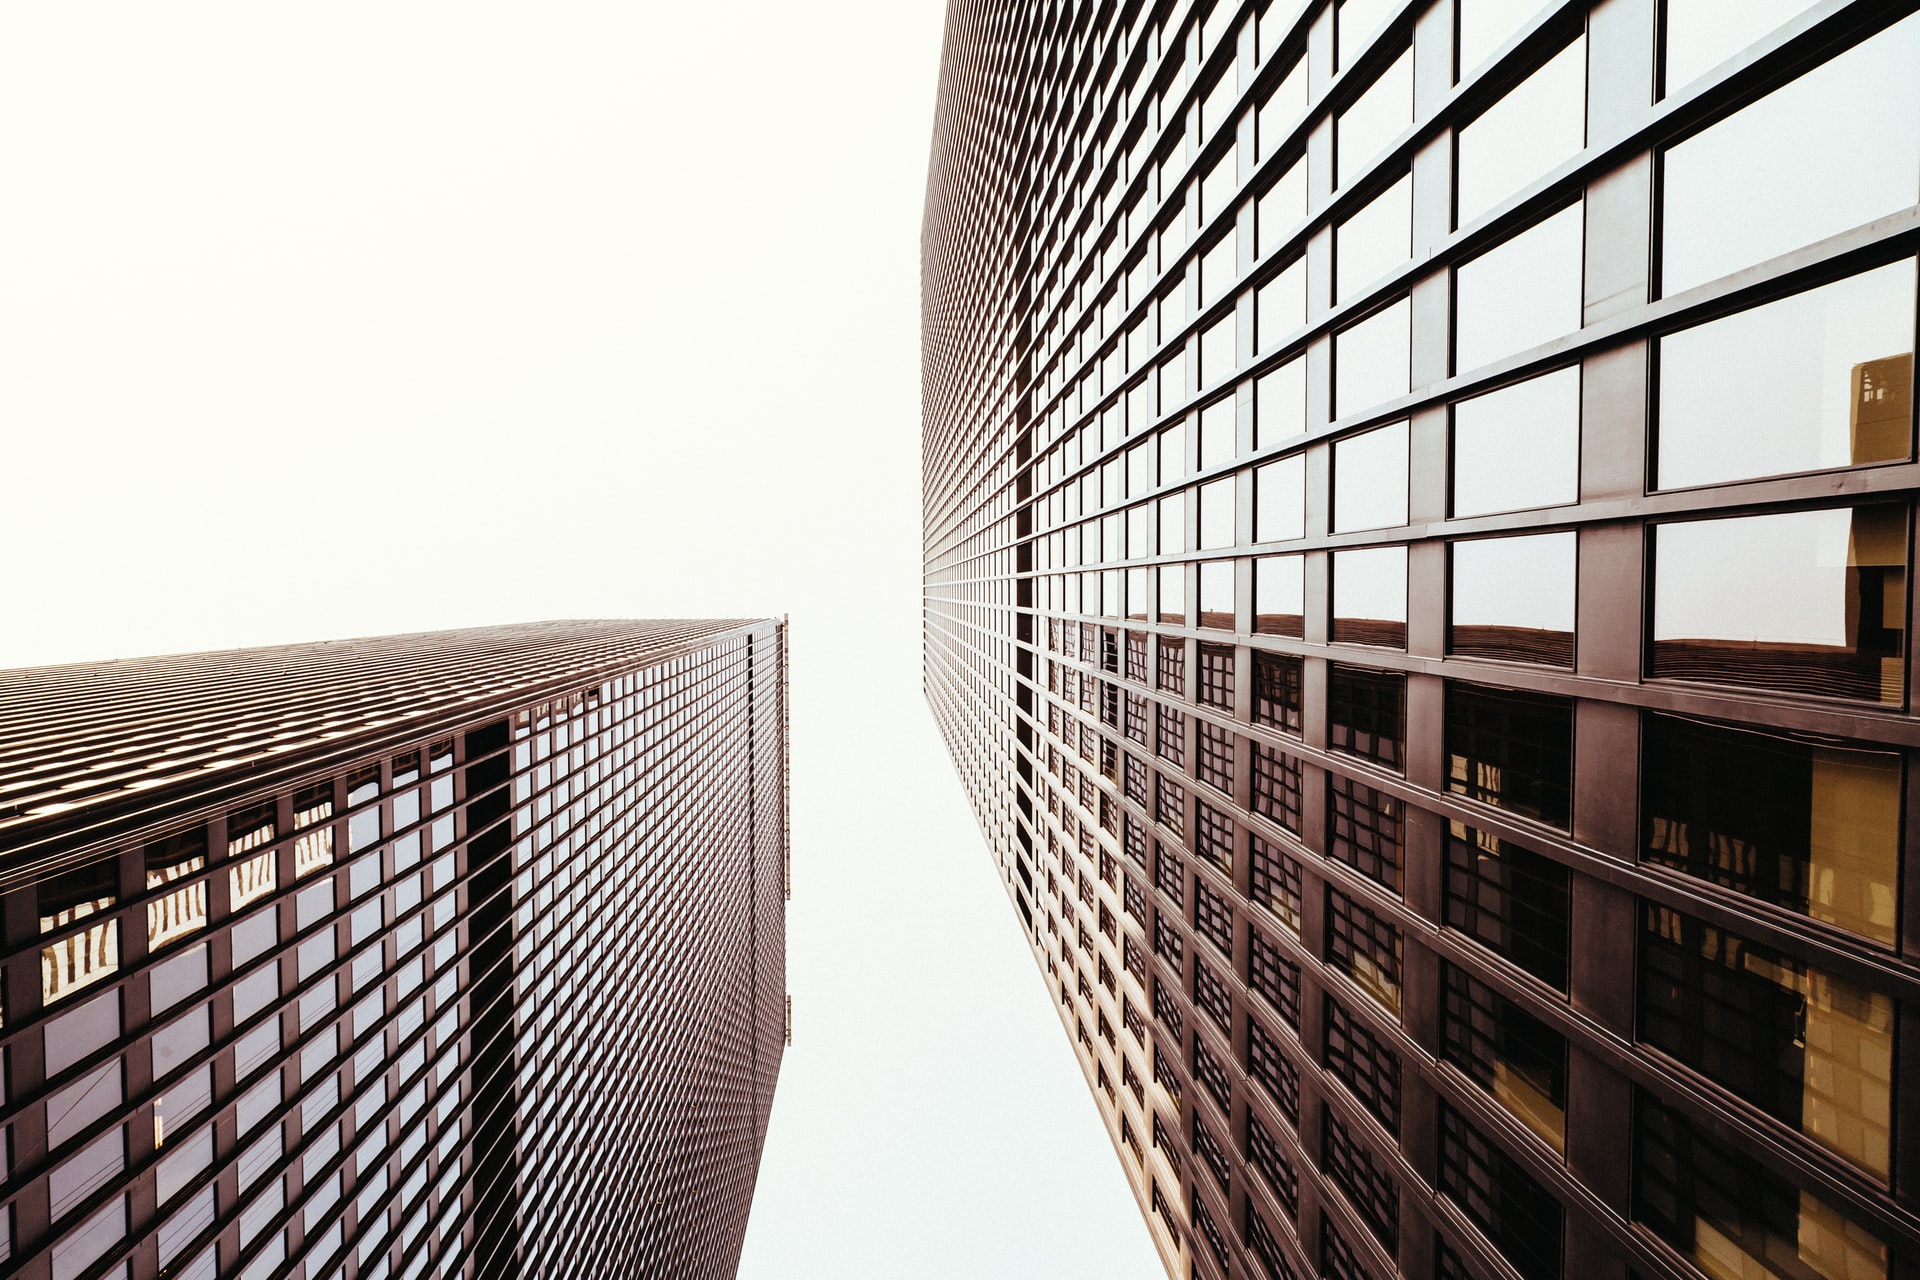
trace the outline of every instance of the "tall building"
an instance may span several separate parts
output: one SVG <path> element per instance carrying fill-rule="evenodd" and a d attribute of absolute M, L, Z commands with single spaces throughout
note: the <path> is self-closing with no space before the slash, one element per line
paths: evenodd
<path fill-rule="evenodd" d="M 40 1280 L 242 1277 L 732 1277 L 739 1254 L 783 1045 L 787 774 L 784 622 L 680 621 L 546 623 L 0 673 L 0 902 L 5 926 L 0 1272 Z"/>
<path fill-rule="evenodd" d="M 923 228 L 926 692 L 1169 1274 L 1223 1280 L 1327 1277 L 1836 1280 L 1920 1276 L 1920 999 L 1920 886 L 1907 845 L 1920 805 L 1908 582 L 1916 482 L 1912 385 L 1920 215 L 1920 5 L 1838 0 L 951 0 Z"/>

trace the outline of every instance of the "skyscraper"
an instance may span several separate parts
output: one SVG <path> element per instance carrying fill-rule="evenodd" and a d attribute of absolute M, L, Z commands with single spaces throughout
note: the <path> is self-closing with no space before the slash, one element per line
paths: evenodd
<path fill-rule="evenodd" d="M 4 1206 L 0 1206 L 0 1270 L 38 1280 L 157 1277 L 732 1276 L 738 1258 L 783 1046 L 787 775 L 784 622 L 776 620 L 544 623 L 0 673 L 0 896 L 4 909 Z"/>
<path fill-rule="evenodd" d="M 923 227 L 926 693 L 1169 1273 L 1183 1277 L 1915 1277 L 1920 1266 L 1920 1092 L 1920 877 L 1904 872 L 1916 808 L 1908 577 L 1916 480 L 1912 387 L 1920 213 L 1920 19 L 1911 0 L 1318 0 L 951 2 Z"/>

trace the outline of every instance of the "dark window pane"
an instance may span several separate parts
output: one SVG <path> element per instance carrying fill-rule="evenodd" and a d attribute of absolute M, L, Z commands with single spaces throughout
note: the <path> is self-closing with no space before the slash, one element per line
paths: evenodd
<path fill-rule="evenodd" d="M 1267 1001 L 1290 1027 L 1298 1031 L 1300 1023 L 1300 968 L 1285 957 L 1255 929 L 1250 934 L 1249 969 L 1248 982 L 1250 987 Z"/>
<path fill-rule="evenodd" d="M 1336 664 L 1329 664 L 1329 741 L 1333 749 L 1364 757 L 1394 771 L 1403 770 L 1405 702 L 1405 675 Z"/>
<path fill-rule="evenodd" d="M 1444 1055 L 1557 1150 L 1564 1150 L 1568 1048 L 1563 1037 L 1456 966 L 1446 965 Z"/>
<path fill-rule="evenodd" d="M 1328 774 L 1328 855 L 1396 892 L 1400 891 L 1403 865 L 1402 802 L 1385 793 L 1336 774 Z"/>
<path fill-rule="evenodd" d="M 1565 829 L 1570 823 L 1572 728 L 1572 702 L 1568 699 L 1448 683 L 1446 697 L 1446 735 L 1449 791 Z"/>
<path fill-rule="evenodd" d="M 1253 717 L 1254 723 L 1272 726 L 1296 733 L 1301 731 L 1301 710 L 1303 667 L 1301 658 L 1255 651 L 1253 659 L 1255 679 Z"/>
<path fill-rule="evenodd" d="M 1570 931 L 1570 883 L 1568 870 L 1550 859 L 1454 821 L 1448 831 L 1445 921 L 1556 989 L 1566 990 Z"/>
<path fill-rule="evenodd" d="M 1342 1192 L 1390 1255 L 1397 1251 L 1398 1233 L 1399 1187 L 1383 1159 L 1355 1140 L 1334 1110 L 1327 1106 L 1322 1113 L 1322 1170 Z"/>
<path fill-rule="evenodd" d="M 1401 1002 L 1401 941 L 1397 928 L 1330 885 L 1327 890 L 1326 959 L 1335 964 L 1397 1018 Z"/>
<path fill-rule="evenodd" d="M 1325 1000 L 1326 1065 L 1360 1102 L 1392 1133 L 1399 1129 L 1401 1087 L 1401 1064 L 1396 1054 L 1330 995 Z"/>
<path fill-rule="evenodd" d="M 1553 1280 L 1561 1275 L 1565 1212 L 1559 1202 L 1509 1157 L 1472 1128 L 1459 1113 L 1442 1102 L 1439 1169 L 1440 1189 L 1465 1212 L 1524 1277 Z"/>

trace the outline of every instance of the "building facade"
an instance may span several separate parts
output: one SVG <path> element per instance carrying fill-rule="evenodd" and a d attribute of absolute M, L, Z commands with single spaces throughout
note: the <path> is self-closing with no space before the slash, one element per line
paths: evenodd
<path fill-rule="evenodd" d="M 1909 577 L 1916 482 L 1912 385 L 1920 209 L 1920 5 L 1840 0 L 952 0 L 948 17 L 923 232 L 925 691 L 1170 1275 L 1253 1280 L 1462 1277 L 1855 1280 L 1920 1274 L 1920 954 L 1920 876 L 1906 875 L 1917 806 Z"/>
<path fill-rule="evenodd" d="M 785 623 L 778 620 L 547 623 L 0 673 L 0 896 L 5 924 L 0 1272 L 40 1280 L 170 1277 L 732 1277 L 737 1263 L 785 1036 L 786 752 Z"/>

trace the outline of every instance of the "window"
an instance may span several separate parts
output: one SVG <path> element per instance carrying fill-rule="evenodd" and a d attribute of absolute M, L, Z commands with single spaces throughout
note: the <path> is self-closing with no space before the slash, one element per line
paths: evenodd
<path fill-rule="evenodd" d="M 1327 890 L 1325 958 L 1345 973 L 1395 1017 L 1399 1016 L 1401 997 L 1401 941 L 1397 928 L 1330 885 Z"/>
<path fill-rule="evenodd" d="M 1557 1151 L 1564 1151 L 1569 1047 L 1561 1035 L 1460 968 L 1447 964 L 1443 1055 Z"/>
<path fill-rule="evenodd" d="M 79 928 L 41 948 L 42 1003 L 46 1006 L 118 972 L 119 959 L 119 918 L 107 914 L 118 901 L 118 860 L 109 858 L 64 871 L 35 884 L 39 932 L 45 934 Z"/>
<path fill-rule="evenodd" d="M 1334 336 L 1334 417 L 1345 418 L 1407 394 L 1410 388 L 1410 301 L 1403 297 L 1339 332 Z"/>
<path fill-rule="evenodd" d="M 1231 911 L 1225 898 L 1209 890 L 1203 880 L 1196 880 L 1195 925 L 1198 932 L 1216 947 L 1222 955 L 1232 956 L 1232 918 Z"/>
<path fill-rule="evenodd" d="M 1194 1188 L 1190 1194 L 1193 1226 L 1207 1243 L 1209 1251 L 1215 1262 L 1223 1271 L 1229 1267 L 1227 1247 L 1224 1237 L 1201 1198 L 1198 1189 Z M 1218 1168 L 1224 1178 L 1225 1163 L 1223 1157 Z M 1201 1131 L 1196 1127 L 1196 1140 Z"/>
<path fill-rule="evenodd" d="M 1344 776 L 1328 773 L 1328 856 L 1349 866 L 1398 894 L 1401 889 L 1403 863 L 1402 804 L 1395 798 Z"/>
<path fill-rule="evenodd" d="M 201 827 L 150 845 L 145 850 L 145 886 L 150 895 L 146 908 L 149 952 L 157 950 L 206 926 L 208 918 L 206 879 L 198 875 L 206 866 L 205 828 Z"/>
<path fill-rule="evenodd" d="M 1331 554 L 1332 598 L 1331 638 L 1335 643 L 1368 645 L 1404 649 L 1406 642 L 1408 552 L 1405 546 L 1387 546 L 1338 551 Z"/>
<path fill-rule="evenodd" d="M 1246 1143 L 1248 1162 L 1267 1184 L 1290 1214 L 1297 1211 L 1298 1193 L 1298 1173 L 1289 1154 L 1250 1110 L 1247 1116 Z"/>
<path fill-rule="evenodd" d="M 1302 896 L 1302 871 L 1298 862 L 1257 835 L 1252 835 L 1249 842 L 1251 862 L 1251 896 L 1256 903 L 1268 909 L 1298 937 L 1301 926 Z"/>
<path fill-rule="evenodd" d="M 1296 1280 L 1296 1273 L 1276 1235 L 1255 1207 L 1255 1201 L 1250 1196 L 1245 1200 L 1243 1230 L 1248 1249 L 1259 1262 L 1266 1280 Z M 1290 1213 L 1294 1206 L 1288 1205 Z"/>
<path fill-rule="evenodd" d="M 1168 706 L 1160 705 L 1157 709 L 1158 731 L 1156 741 L 1156 754 L 1176 766 L 1184 766 L 1185 758 L 1184 744 L 1185 730 L 1185 717 L 1179 712 Z"/>
<path fill-rule="evenodd" d="M 1479 67 L 1488 56 L 1500 48 L 1545 6 L 1546 0 L 1460 0 L 1458 23 L 1458 70 L 1462 78 Z"/>
<path fill-rule="evenodd" d="M 1193 990 L 1195 1004 L 1225 1035 L 1232 1036 L 1232 1010 L 1229 986 L 1203 962 L 1197 962 L 1194 969 Z"/>
<path fill-rule="evenodd" d="M 1575 203 L 1460 266 L 1456 272 L 1455 327 L 1455 370 L 1464 373 L 1580 329 L 1583 312 L 1584 228 L 1583 205 Z"/>
<path fill-rule="evenodd" d="M 1300 1016 L 1300 968 L 1285 957 L 1255 929 L 1250 934 L 1248 986 L 1268 1002 L 1290 1027 L 1298 1031 Z"/>
<path fill-rule="evenodd" d="M 1307 321 L 1307 275 L 1304 257 L 1297 260 L 1257 288 L 1255 310 L 1256 351 L 1266 352 L 1300 329 Z M 1297 434 L 1305 428 L 1297 426 L 1290 434 Z M 1304 397 L 1304 382 L 1297 388 Z M 1295 374 L 1303 373 L 1303 363 Z M 1299 409 L 1304 412 L 1304 400 Z"/>
<path fill-rule="evenodd" d="M 1894 1015 L 1892 999 L 1669 908 L 1643 902 L 1639 1023 L 1641 1039 L 1880 1178 L 1888 1176 Z"/>
<path fill-rule="evenodd" d="M 1913 15 L 1667 150 L 1662 159 L 1662 289 L 1668 296 L 1913 205 L 1920 182 L 1920 80 L 1910 73 L 1920 62 L 1920 16 Z M 1794 200 L 1777 198 L 1784 189 L 1797 193 Z"/>
<path fill-rule="evenodd" d="M 1236 452 L 1237 403 L 1235 395 L 1227 395 L 1206 406 L 1200 414 L 1200 468 L 1210 469 L 1231 461 Z"/>
<path fill-rule="evenodd" d="M 1305 535 L 1305 459 L 1303 454 L 1295 454 L 1255 469 L 1256 522 L 1255 541 L 1266 542 L 1300 539 Z"/>
<path fill-rule="evenodd" d="M 1223 1064 L 1215 1057 L 1202 1040 L 1196 1038 L 1194 1043 L 1193 1062 L 1194 1076 L 1224 1114 L 1232 1114 L 1230 1078 Z"/>
<path fill-rule="evenodd" d="M 1636 1090 L 1634 1219 L 1647 1224 L 1679 1252 L 1712 1274 L 1815 1276 L 1841 1280 L 1887 1276 L 1889 1256 L 1884 1243 L 1829 1204 L 1756 1161 L 1724 1145 L 1642 1091 Z"/>
<path fill-rule="evenodd" d="M 1409 426 L 1406 420 L 1337 441 L 1333 447 L 1333 532 L 1339 533 L 1406 525 L 1408 518 L 1408 462 Z"/>
<path fill-rule="evenodd" d="M 1158 570 L 1158 599 L 1157 614 L 1160 622 L 1184 626 L 1186 619 L 1185 565 L 1161 565 Z"/>
<path fill-rule="evenodd" d="M 1377 1118 L 1390 1133 L 1397 1133 L 1400 1114 L 1401 1090 L 1401 1066 L 1397 1055 L 1329 995 L 1325 999 L 1326 1065 L 1366 1109 Z"/>
<path fill-rule="evenodd" d="M 1324 1106 L 1322 1118 L 1322 1169 L 1343 1194 L 1390 1255 L 1397 1250 L 1399 1188 L 1386 1163 L 1366 1147 L 1355 1141 L 1333 1108 Z"/>
<path fill-rule="evenodd" d="M 1657 484 L 1672 488 L 1905 459 L 1910 456 L 1916 265 L 1911 258 L 1664 336 L 1658 340 Z M 1730 420 L 1741 423 L 1738 433 L 1724 430 Z M 1765 360 L 1746 358 L 1764 351 Z"/>
<path fill-rule="evenodd" d="M 1163 844 L 1159 846 L 1155 864 L 1155 887 L 1166 895 L 1176 907 L 1184 906 L 1184 864 L 1180 858 Z"/>
<path fill-rule="evenodd" d="M 1784 734 L 1746 731 L 1650 713 L 1642 723 L 1642 857 L 1848 930 L 1887 946 L 1895 945 L 1901 834 L 1902 759 L 1899 752 L 1803 741 Z"/>
<path fill-rule="evenodd" d="M 1816 0 L 1667 0 L 1664 17 L 1665 83 L 1667 93 L 1683 87 L 1735 53 L 1764 38 L 1788 20 L 1811 7 Z"/>
<path fill-rule="evenodd" d="M 1586 46 L 1582 35 L 1457 133 L 1457 225 L 1463 228 L 1578 153 L 1585 146 L 1586 86 Z M 1474 5 L 1462 9 L 1463 65 L 1468 12 Z"/>
<path fill-rule="evenodd" d="M 1570 825 L 1572 730 L 1572 703 L 1570 699 L 1448 683 L 1446 695 L 1446 743 L 1448 755 L 1447 791 L 1564 829 Z"/>
<path fill-rule="evenodd" d="M 1452 409 L 1453 452 L 1452 513 L 1459 517 L 1568 504 L 1578 499 L 1581 398 L 1580 368 L 1574 365 L 1456 403 Z"/>
<path fill-rule="evenodd" d="M 1235 669 L 1234 650 L 1231 645 L 1201 644 L 1199 650 L 1200 679 L 1197 698 L 1201 704 L 1232 711 L 1234 699 Z"/>
<path fill-rule="evenodd" d="M 1223 630 L 1235 630 L 1235 583 L 1234 562 L 1230 560 L 1216 560 L 1197 565 L 1199 582 L 1198 623 L 1199 627 Z"/>
<path fill-rule="evenodd" d="M 1235 477 L 1229 476 L 1200 486 L 1198 492 L 1199 518 L 1199 549 L 1219 549 L 1234 546 L 1235 540 L 1234 491 Z"/>
<path fill-rule="evenodd" d="M 1253 811 L 1298 835 L 1301 830 L 1301 763 L 1284 752 L 1255 741 L 1253 747 L 1251 806 Z"/>
<path fill-rule="evenodd" d="M 1653 676 L 1893 704 L 1902 701 L 1907 520 L 1905 506 L 1891 504 L 1662 524 L 1653 529 L 1654 565 L 1652 647 L 1649 666 Z"/>
<path fill-rule="evenodd" d="M 1297 639 L 1304 638 L 1305 593 L 1304 586 L 1304 557 L 1295 555 L 1262 557 L 1255 560 L 1254 603 L 1254 629 L 1256 633 L 1278 635 Z"/>
<path fill-rule="evenodd" d="M 1561 1276 L 1564 1211 L 1558 1201 L 1500 1149 L 1488 1142 L 1455 1110 L 1442 1101 L 1438 1188 L 1456 1203 L 1523 1276 L 1549 1280 Z"/>
<path fill-rule="evenodd" d="M 1303 660 L 1298 657 L 1254 651 L 1254 695 L 1252 713 L 1254 723 L 1282 729 L 1297 734 L 1301 731 Z"/>
<path fill-rule="evenodd" d="M 1453 543 L 1451 550 L 1451 606 L 1449 648 L 1454 654 L 1565 667 L 1573 666 L 1577 559 L 1577 534 L 1566 532 L 1531 536 L 1481 539 Z"/>
<path fill-rule="evenodd" d="M 1412 181 L 1409 173 L 1335 227 L 1335 304 L 1343 304 L 1408 262 L 1412 255 Z"/>
<path fill-rule="evenodd" d="M 1329 664 L 1329 740 L 1333 749 L 1356 755 L 1398 772 L 1403 769 L 1405 704 L 1405 675 L 1338 664 Z"/>
<path fill-rule="evenodd" d="M 1337 118 L 1335 138 L 1337 185 L 1342 188 L 1413 123 L 1413 61 L 1411 49 L 1388 68 Z"/>
<path fill-rule="evenodd" d="M 1455 821 L 1448 826 L 1445 883 L 1445 924 L 1469 936 L 1548 985 L 1564 992 L 1567 988 L 1570 927 L 1570 882 L 1568 869 L 1536 853 Z"/>
<path fill-rule="evenodd" d="M 1267 1033 L 1257 1019 L 1249 1019 L 1248 1054 L 1248 1075 L 1265 1090 L 1288 1121 L 1297 1125 L 1299 1108 L 1298 1089 L 1298 1070 L 1282 1050 L 1278 1041 Z"/>
<path fill-rule="evenodd" d="M 1178 1002 L 1171 994 L 1172 990 L 1156 974 L 1153 984 L 1153 1016 L 1164 1025 L 1177 1042 L 1183 1037 L 1183 1015 Z M 1160 927 L 1156 924 L 1156 951 L 1161 940 Z M 1177 953 L 1179 941 L 1176 935 L 1171 941 Z M 1177 956 L 1172 962 L 1178 966 Z"/>
<path fill-rule="evenodd" d="M 1296 357 L 1257 378 L 1255 389 L 1255 432 L 1257 449 L 1266 449 L 1307 432 L 1306 363 L 1305 357 Z"/>
<path fill-rule="evenodd" d="M 1179 641 L 1163 639 L 1158 648 L 1158 689 L 1177 695 L 1184 695 L 1185 649 Z"/>

